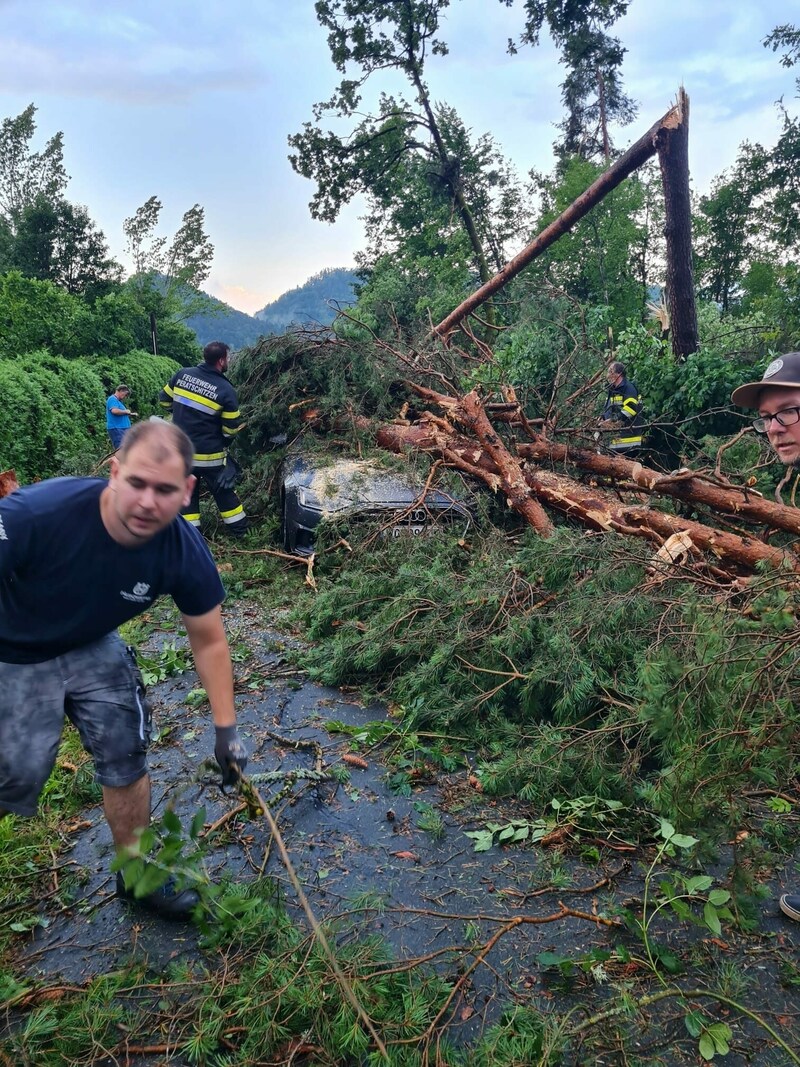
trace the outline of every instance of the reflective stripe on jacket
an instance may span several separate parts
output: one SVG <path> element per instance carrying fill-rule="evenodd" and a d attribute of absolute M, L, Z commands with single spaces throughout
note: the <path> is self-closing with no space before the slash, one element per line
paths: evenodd
<path fill-rule="evenodd" d="M 626 428 L 619 435 L 610 441 L 609 446 L 617 452 L 640 447 L 642 443 L 641 432 L 635 433 L 636 428 L 642 425 L 641 406 L 641 398 L 635 385 L 625 377 L 619 384 L 609 388 L 602 416 L 602 420 L 623 422 Z"/>
<path fill-rule="evenodd" d="M 223 373 L 205 364 L 196 367 L 185 368 L 177 372 L 161 392 L 159 399 L 161 408 L 172 413 L 173 422 L 187 433 L 192 441 L 194 450 L 194 465 L 198 467 L 217 467 L 225 463 L 225 447 L 243 426 L 236 392 Z"/>

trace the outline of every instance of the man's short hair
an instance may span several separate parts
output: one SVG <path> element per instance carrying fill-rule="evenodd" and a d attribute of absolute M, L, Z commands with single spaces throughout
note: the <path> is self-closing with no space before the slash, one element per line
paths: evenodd
<path fill-rule="evenodd" d="M 622 363 L 618 361 L 612 361 L 609 365 L 608 369 L 616 375 L 621 375 L 624 377 L 626 374 L 626 366 Z"/>
<path fill-rule="evenodd" d="M 130 393 L 130 386 L 123 384 L 119 384 L 116 389 L 115 392 L 119 393 L 120 392 Z"/>
<path fill-rule="evenodd" d="M 229 355 L 230 349 L 229 345 L 220 341 L 212 341 L 205 346 L 203 350 L 203 357 L 206 364 L 212 366 Z"/>
<path fill-rule="evenodd" d="M 142 422 L 127 430 L 117 454 L 117 458 L 121 463 L 125 460 L 132 449 L 138 444 L 150 443 L 159 459 L 166 458 L 170 452 L 176 452 L 183 460 L 186 476 L 191 475 L 194 462 L 194 449 L 190 439 L 183 430 L 173 424 L 159 418 Z"/>

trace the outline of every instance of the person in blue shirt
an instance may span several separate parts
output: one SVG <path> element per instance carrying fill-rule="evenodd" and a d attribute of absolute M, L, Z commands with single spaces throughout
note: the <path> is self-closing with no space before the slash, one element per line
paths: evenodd
<path fill-rule="evenodd" d="M 148 610 L 160 594 L 170 595 L 180 610 L 200 679 L 209 699 L 215 731 L 215 754 L 226 784 L 233 784 L 247 763 L 247 752 L 237 733 L 231 658 L 220 607 L 225 595 L 215 563 L 200 533 L 179 516 L 194 488 L 192 443 L 182 430 L 159 420 L 132 427 L 111 463 L 110 478 L 58 478 L 17 489 L 0 501 L 0 814 L 32 815 L 56 758 L 65 717 L 73 723 L 92 758 L 113 840 L 119 853 L 135 853 L 139 834 L 150 820 L 150 781 L 147 766 L 149 711 L 134 656 L 115 631 L 120 624 Z M 177 891 L 174 881 L 135 901 L 118 874 L 117 894 L 169 918 L 188 919 L 200 900 L 194 890 Z"/>
<path fill-rule="evenodd" d="M 106 401 L 106 427 L 112 446 L 115 451 L 120 447 L 126 432 L 131 427 L 131 417 L 137 417 L 138 413 L 130 410 L 126 407 L 126 401 L 130 393 L 128 385 L 120 384 L 112 395 Z"/>

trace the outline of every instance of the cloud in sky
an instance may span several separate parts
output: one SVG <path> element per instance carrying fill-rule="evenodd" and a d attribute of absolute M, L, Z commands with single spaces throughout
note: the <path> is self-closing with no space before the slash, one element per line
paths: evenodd
<path fill-rule="evenodd" d="M 164 231 L 175 231 L 185 210 L 200 202 L 216 252 L 209 289 L 235 306 L 251 312 L 325 267 L 351 265 L 362 238 L 358 203 L 348 206 L 334 226 L 312 221 L 307 211 L 312 185 L 291 171 L 286 138 L 310 118 L 313 103 L 328 98 L 338 80 L 311 0 L 136 0 L 0 0 L 0 34 L 4 58 L 0 71 L 3 117 L 17 114 L 32 101 L 36 104 L 39 144 L 57 130 L 64 132 L 70 199 L 87 205 L 119 258 L 123 258 L 122 221 L 152 194 L 164 201 Z M 667 109 L 682 83 L 691 98 L 690 159 L 694 188 L 704 191 L 714 176 L 734 162 L 739 144 L 746 139 L 772 144 L 780 127 L 773 101 L 794 94 L 794 77 L 761 42 L 774 27 L 788 20 L 784 0 L 632 0 L 629 11 L 612 30 L 628 49 L 623 70 L 626 89 L 640 104 L 638 120 L 615 136 L 620 148 L 634 141 Z M 433 98 L 452 104 L 477 135 L 490 131 L 521 173 L 551 168 L 555 125 L 562 117 L 557 52 L 545 36 L 539 48 L 506 55 L 507 38 L 519 35 L 523 19 L 521 0 L 510 10 L 495 0 L 454 0 L 444 12 L 440 34 L 451 46 L 448 57 L 430 57 L 427 74 Z"/>

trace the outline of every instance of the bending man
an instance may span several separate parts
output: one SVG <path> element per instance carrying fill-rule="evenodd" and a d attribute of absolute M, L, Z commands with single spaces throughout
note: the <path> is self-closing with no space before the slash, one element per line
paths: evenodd
<path fill-rule="evenodd" d="M 41 791 L 55 763 L 65 716 L 72 721 L 92 758 L 114 844 L 119 852 L 135 851 L 138 834 L 150 821 L 150 785 L 146 756 L 149 739 L 149 713 L 132 649 L 125 647 L 115 628 L 148 609 L 161 594 L 170 594 L 181 612 L 200 678 L 208 694 L 216 733 L 215 755 L 229 784 L 246 763 L 246 752 L 237 734 L 231 661 L 219 606 L 225 595 L 215 564 L 201 536 L 178 516 L 194 490 L 191 443 L 180 429 L 158 421 L 139 424 L 129 431 L 111 465 L 110 479 L 58 478 L 19 489 L 0 501 L 0 814 L 34 815 Z M 134 902 L 171 918 L 188 918 L 199 900 L 193 889 L 178 893 L 173 882 Z M 117 894 L 132 899 L 118 874 Z"/>

